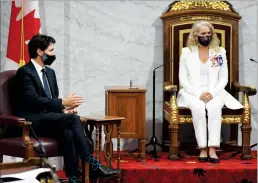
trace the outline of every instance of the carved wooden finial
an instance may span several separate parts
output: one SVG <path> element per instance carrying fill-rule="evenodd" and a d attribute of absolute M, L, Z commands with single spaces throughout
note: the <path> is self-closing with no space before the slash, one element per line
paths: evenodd
<path fill-rule="evenodd" d="M 206 9 L 223 11 L 230 12 L 235 12 L 235 11 L 232 7 L 232 6 L 229 2 L 225 1 L 213 0 L 182 0 L 180 1 L 176 1 L 172 3 L 170 8 L 169 11 L 179 11 L 183 10 L 200 9 Z"/>

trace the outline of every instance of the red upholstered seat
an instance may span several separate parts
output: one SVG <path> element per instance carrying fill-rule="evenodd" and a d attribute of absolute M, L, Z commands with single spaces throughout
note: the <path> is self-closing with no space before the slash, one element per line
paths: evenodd
<path fill-rule="evenodd" d="M 24 158 L 26 155 L 25 153 L 27 148 L 22 137 L 15 137 L 11 138 L 5 138 L 1 140 L 0 139 L 1 148 L 2 146 L 1 153 L 3 154 L 11 156 Z M 45 149 L 46 153 L 48 157 L 54 157 L 60 155 L 62 155 L 58 148 L 58 145 L 56 140 L 55 139 L 47 138 L 39 138 L 40 141 L 42 145 Z M 32 138 L 31 139 L 32 143 L 33 141 L 33 146 L 37 149 L 39 149 L 39 143 L 36 139 Z M 35 156 L 41 156 L 36 152 L 34 152 Z"/>

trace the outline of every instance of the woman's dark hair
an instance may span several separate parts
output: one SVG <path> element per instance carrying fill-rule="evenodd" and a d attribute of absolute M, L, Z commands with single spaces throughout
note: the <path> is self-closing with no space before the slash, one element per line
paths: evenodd
<path fill-rule="evenodd" d="M 37 34 L 36 36 L 35 34 L 29 42 L 28 45 L 28 50 L 30 58 L 36 58 L 38 56 L 37 51 L 37 49 L 41 49 L 43 52 L 51 43 L 55 44 L 56 41 L 55 40 L 53 37 L 41 34 Z"/>

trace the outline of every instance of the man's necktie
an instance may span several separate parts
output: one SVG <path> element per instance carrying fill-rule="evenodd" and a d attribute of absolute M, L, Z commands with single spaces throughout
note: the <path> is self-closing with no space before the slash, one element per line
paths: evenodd
<path fill-rule="evenodd" d="M 44 68 L 41 70 L 43 74 L 43 84 L 46 95 L 50 98 L 52 98 L 51 95 L 51 90 L 50 90 L 47 80 L 46 71 Z"/>

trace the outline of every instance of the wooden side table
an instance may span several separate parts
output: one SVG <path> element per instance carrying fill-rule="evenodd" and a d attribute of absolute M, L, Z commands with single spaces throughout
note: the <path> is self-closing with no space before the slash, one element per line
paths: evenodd
<path fill-rule="evenodd" d="M 132 88 L 120 86 L 114 86 L 112 87 L 105 87 L 106 97 L 106 115 L 115 116 L 124 116 L 126 119 L 122 122 L 121 126 L 121 130 L 120 134 L 121 138 L 133 138 L 138 139 L 138 153 L 140 158 L 144 161 L 145 159 L 145 154 L 146 132 L 146 89 L 142 87 L 136 88 Z M 116 135 L 116 129 L 114 129 L 113 136 L 114 138 Z"/>
<path fill-rule="evenodd" d="M 117 136 L 117 169 L 120 170 L 120 131 L 121 121 L 126 119 L 124 117 L 110 116 L 88 116 L 84 117 L 80 117 L 86 122 L 85 134 L 86 133 L 88 137 L 92 142 L 92 133 L 94 129 L 94 125 L 96 129 L 96 157 L 99 162 L 101 162 L 101 153 L 102 149 L 101 144 L 102 124 L 104 127 L 105 140 L 104 147 L 104 156 L 107 164 L 111 169 L 112 165 L 112 159 L 113 149 L 112 136 L 113 126 L 116 126 Z M 118 178 L 118 182 L 120 182 L 120 175 L 119 174 Z M 88 130 L 87 125 L 91 126 Z"/>

